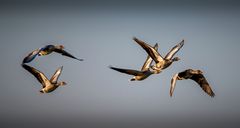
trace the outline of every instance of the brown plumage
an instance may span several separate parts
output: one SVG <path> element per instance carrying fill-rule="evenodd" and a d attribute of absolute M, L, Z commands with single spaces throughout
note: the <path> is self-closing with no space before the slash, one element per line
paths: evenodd
<path fill-rule="evenodd" d="M 198 83 L 198 84 L 209 96 L 214 97 L 215 95 L 206 79 L 204 76 L 202 71 L 200 70 L 198 70 L 188 69 L 184 71 L 176 74 L 174 75 L 171 81 L 170 94 L 171 98 L 172 97 L 174 89 L 175 89 L 176 81 L 178 80 L 191 79 Z"/>

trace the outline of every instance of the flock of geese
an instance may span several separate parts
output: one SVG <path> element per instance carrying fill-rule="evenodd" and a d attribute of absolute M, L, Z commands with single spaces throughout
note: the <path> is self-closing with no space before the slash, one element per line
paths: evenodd
<path fill-rule="evenodd" d="M 77 60 L 82 61 L 83 61 L 83 59 L 79 59 L 75 57 L 66 51 L 64 50 L 64 46 L 62 45 L 47 45 L 47 46 L 37 49 L 28 54 L 23 60 L 22 65 L 22 67 L 32 74 L 32 75 L 36 77 L 38 81 L 42 84 L 42 89 L 39 91 L 42 93 L 48 93 L 53 91 L 60 86 L 66 85 L 66 81 L 65 83 L 64 81 L 58 82 L 58 79 L 61 74 L 63 67 L 64 66 L 59 67 L 53 75 L 50 80 L 40 71 L 26 64 L 26 63 L 30 63 L 33 60 L 38 56 L 44 56 L 49 54 L 53 52 L 56 52 L 68 57 L 70 57 Z"/>
<path fill-rule="evenodd" d="M 157 43 L 153 46 L 150 45 L 141 40 L 140 40 L 135 37 L 132 39 L 138 44 L 146 51 L 148 55 L 147 58 L 144 63 L 141 70 L 126 69 L 109 66 L 110 69 L 133 76 L 130 80 L 131 81 L 139 81 L 143 80 L 147 78 L 151 75 L 153 74 L 157 74 L 161 73 L 164 69 L 168 68 L 173 62 L 178 61 L 181 59 L 178 57 L 174 57 L 175 54 L 182 48 L 184 44 L 184 40 L 183 40 L 175 46 L 167 53 L 165 57 L 163 57 L 159 54 L 158 49 L 158 45 Z M 58 83 L 58 79 L 62 71 L 63 67 L 63 66 L 59 67 L 50 79 L 49 79 L 40 71 L 26 64 L 26 63 L 30 63 L 33 60 L 38 56 L 44 56 L 49 54 L 53 52 L 59 53 L 65 56 L 81 61 L 84 59 L 80 59 L 75 57 L 66 51 L 64 50 L 64 46 L 62 45 L 48 45 L 41 48 L 39 48 L 35 50 L 30 53 L 24 58 L 22 63 L 22 67 L 32 74 L 32 75 L 36 77 L 38 81 L 42 84 L 42 89 L 39 91 L 42 93 L 48 93 L 53 91 L 60 86 L 66 85 L 66 82 L 62 81 Z M 214 97 L 215 95 L 210 86 L 208 82 L 204 76 L 202 71 L 200 70 L 188 69 L 173 75 L 173 76 L 171 80 L 170 92 L 170 96 L 172 97 L 174 90 L 176 86 L 176 81 L 179 80 L 190 79 L 196 82 L 209 96 Z M 155 64 L 152 64 L 154 60 Z"/>

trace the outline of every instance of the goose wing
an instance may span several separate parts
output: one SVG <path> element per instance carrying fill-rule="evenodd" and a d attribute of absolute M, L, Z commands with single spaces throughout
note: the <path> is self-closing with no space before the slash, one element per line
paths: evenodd
<path fill-rule="evenodd" d="M 76 59 L 80 61 L 83 61 L 83 59 L 81 59 L 77 58 L 66 51 L 62 49 L 54 49 L 54 51 L 63 55 L 64 56 L 70 57 L 71 58 Z"/>
<path fill-rule="evenodd" d="M 152 59 L 149 55 L 148 55 L 146 60 L 142 67 L 141 71 L 145 71 L 150 69 L 149 68 L 153 60 Z M 154 47 L 154 48 L 157 52 L 158 48 L 158 44 L 156 43 Z"/>
<path fill-rule="evenodd" d="M 129 69 L 123 69 L 110 66 L 109 68 L 110 68 L 119 72 L 127 74 L 136 76 L 141 75 L 143 75 L 143 72 L 135 70 Z"/>
<path fill-rule="evenodd" d="M 22 64 L 22 67 L 28 71 L 34 76 L 35 76 L 36 79 L 42 84 L 43 88 L 47 85 L 45 84 L 50 82 L 49 81 L 45 75 L 43 73 L 36 69 L 32 67 L 25 64 Z"/>
<path fill-rule="evenodd" d="M 157 63 L 164 61 L 161 55 L 151 46 L 144 42 L 140 40 L 135 37 L 132 39 L 139 44 L 148 54 L 153 60 Z"/>
<path fill-rule="evenodd" d="M 198 83 L 200 86 L 209 96 L 214 97 L 215 95 L 210 86 L 203 74 L 195 74 L 189 79 L 191 79 Z"/>
<path fill-rule="evenodd" d="M 62 65 L 61 67 L 59 67 L 53 75 L 50 80 L 51 83 L 57 83 L 58 79 L 61 74 L 63 67 Z"/>
<path fill-rule="evenodd" d="M 41 50 L 39 49 L 37 49 L 35 50 L 28 54 L 29 55 L 24 58 L 22 63 L 28 63 L 32 61 L 39 53 Z"/>
<path fill-rule="evenodd" d="M 171 49 L 169 53 L 168 51 L 168 53 L 165 57 L 165 59 L 169 60 L 172 59 L 173 56 L 181 49 L 184 44 L 184 40 L 182 40 L 182 41 Z"/>
<path fill-rule="evenodd" d="M 178 75 L 178 73 L 174 75 L 171 80 L 170 93 L 171 98 L 172 97 L 176 84 L 177 79 Z"/>

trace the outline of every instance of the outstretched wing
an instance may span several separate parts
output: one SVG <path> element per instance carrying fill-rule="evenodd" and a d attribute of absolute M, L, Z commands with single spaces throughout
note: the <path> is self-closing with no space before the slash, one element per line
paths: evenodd
<path fill-rule="evenodd" d="M 178 75 L 178 73 L 174 75 L 171 80 L 170 93 L 171 98 L 172 97 L 176 84 L 177 79 Z"/>
<path fill-rule="evenodd" d="M 173 56 L 181 49 L 184 44 L 184 40 L 183 39 L 180 43 L 173 47 L 170 51 L 165 57 L 165 59 L 169 60 L 172 59 Z"/>
<path fill-rule="evenodd" d="M 200 86 L 209 96 L 214 97 L 215 95 L 210 86 L 206 79 L 203 75 L 204 74 L 195 74 L 189 79 L 191 79 L 198 83 Z"/>
<path fill-rule="evenodd" d="M 24 58 L 22 63 L 28 63 L 32 61 L 39 53 L 41 50 L 39 49 L 37 49 L 35 50 L 28 54 L 29 55 Z"/>
<path fill-rule="evenodd" d="M 119 72 L 127 74 L 136 76 L 141 75 L 143 75 L 143 72 L 135 70 L 129 69 L 123 69 L 110 66 L 108 67 Z"/>
<path fill-rule="evenodd" d="M 66 51 L 61 49 L 54 49 L 54 51 L 68 57 L 79 60 L 79 61 L 83 61 L 83 59 L 81 59 L 77 58 Z"/>
<path fill-rule="evenodd" d="M 58 79 L 61 74 L 63 67 L 62 65 L 61 67 L 59 67 L 53 75 L 50 80 L 50 82 L 54 84 L 57 83 Z"/>
<path fill-rule="evenodd" d="M 161 55 L 151 46 L 144 42 L 140 40 L 135 37 L 132 39 L 139 44 L 148 54 L 156 63 L 164 61 L 163 60 L 163 59 Z"/>
<path fill-rule="evenodd" d="M 145 71 L 150 69 L 149 68 L 153 60 L 149 55 L 148 55 L 146 60 L 142 67 L 141 71 Z M 158 48 L 158 43 L 156 43 L 154 47 L 154 48 L 157 52 Z"/>
<path fill-rule="evenodd" d="M 34 76 L 35 76 L 36 79 L 42 84 L 43 88 L 45 87 L 45 83 L 49 82 L 49 81 L 45 75 L 41 72 L 34 68 L 25 64 L 22 64 L 22 67 L 28 71 Z"/>

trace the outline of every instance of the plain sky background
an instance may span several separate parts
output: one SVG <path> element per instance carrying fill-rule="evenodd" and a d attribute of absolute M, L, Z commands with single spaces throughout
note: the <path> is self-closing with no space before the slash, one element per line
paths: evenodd
<path fill-rule="evenodd" d="M 24 1 L 11 0 L 0 2 L 0 54 L 1 58 L 0 67 L 0 79 L 1 83 L 0 96 L 0 128 L 15 127 L 43 127 L 110 128 L 144 128 L 203 127 L 207 128 L 214 127 L 222 128 L 231 127 L 240 127 L 240 92 L 239 78 L 240 18 L 240 3 L 234 0 L 218 1 L 210 0 L 192 1 L 188 0 L 178 1 L 126 1 L 107 0 L 99 1 L 95 0 L 85 1 Z M 131 39 L 135 36 L 151 44 L 159 43 L 159 51 L 163 56 L 174 46 L 184 38 L 186 43 L 176 55 L 182 59 L 175 63 L 160 74 L 151 76 L 144 81 L 130 82 L 131 76 L 114 71 L 107 67 L 110 65 L 122 68 L 140 69 L 147 56 L 146 52 Z M 22 60 L 30 51 L 48 44 L 63 44 L 67 51 L 78 57 L 86 60 L 82 62 L 54 53 L 44 57 L 38 57 L 28 65 L 35 67 L 49 77 L 53 74 L 58 67 L 63 66 L 63 71 L 59 80 L 67 81 L 68 85 L 61 87 L 49 94 L 39 94 L 41 86 L 35 78 L 21 67 Z M 170 78 L 176 73 L 188 68 L 201 69 L 205 75 L 217 97 L 212 98 L 205 94 L 195 82 L 190 80 L 178 81 L 173 98 L 169 97 Z"/>

